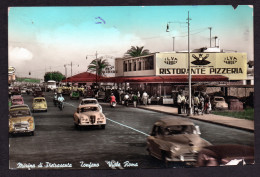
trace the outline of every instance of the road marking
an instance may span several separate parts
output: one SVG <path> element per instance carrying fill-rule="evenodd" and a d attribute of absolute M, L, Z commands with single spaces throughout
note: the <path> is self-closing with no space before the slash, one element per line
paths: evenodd
<path fill-rule="evenodd" d="M 126 125 L 122 124 L 111 119 L 107 118 L 107 120 L 111 120 L 110 121 L 125 127 L 133 130 L 142 134 L 147 135 L 145 136 L 150 136 L 150 135 L 136 129 Z"/>
<path fill-rule="evenodd" d="M 118 122 L 111 119 L 107 117 L 107 121 L 108 120 L 115 123 L 127 128 L 131 129 L 144 135 L 149 136 L 150 136 L 150 135 L 136 129 L 131 127 Z M 70 103 L 64 102 L 65 103 L 73 107 L 77 107 L 76 106 Z"/>

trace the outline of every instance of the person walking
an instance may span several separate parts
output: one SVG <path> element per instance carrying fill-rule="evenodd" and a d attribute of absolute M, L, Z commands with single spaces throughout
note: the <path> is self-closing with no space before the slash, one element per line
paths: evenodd
<path fill-rule="evenodd" d="M 144 105 L 146 106 L 147 104 L 148 98 L 148 94 L 144 91 L 143 95 L 142 96 L 142 100 Z"/>
<path fill-rule="evenodd" d="M 136 94 L 134 94 L 132 98 L 133 98 L 133 103 L 134 107 L 137 107 L 137 104 L 138 98 Z"/>

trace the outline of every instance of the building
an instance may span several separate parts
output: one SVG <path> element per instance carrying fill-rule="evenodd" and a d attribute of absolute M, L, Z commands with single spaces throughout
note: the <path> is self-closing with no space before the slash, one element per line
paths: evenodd
<path fill-rule="evenodd" d="M 115 58 L 115 77 L 114 81 L 120 83 L 121 82 L 125 82 L 124 86 L 130 87 L 134 89 L 145 90 L 151 93 L 149 94 L 163 96 L 171 95 L 172 91 L 177 91 L 180 87 L 187 90 L 188 78 L 188 53 L 184 51 L 185 52 L 166 52 L 154 53 L 145 56 L 125 58 Z M 221 52 L 219 48 L 203 48 L 194 50 L 190 54 L 193 92 L 198 87 L 210 85 L 223 85 L 240 83 L 247 78 L 247 57 L 246 53 L 229 53 Z"/>

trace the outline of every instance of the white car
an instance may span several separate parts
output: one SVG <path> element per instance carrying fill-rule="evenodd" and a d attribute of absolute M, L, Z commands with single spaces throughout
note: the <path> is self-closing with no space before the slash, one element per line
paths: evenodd
<path fill-rule="evenodd" d="M 93 98 L 85 98 L 83 99 L 82 99 L 79 105 L 79 106 L 82 105 L 93 104 L 98 105 L 100 112 L 102 112 L 102 107 L 99 103 L 97 99 Z"/>
<path fill-rule="evenodd" d="M 101 112 L 98 105 L 96 104 L 87 104 L 85 105 L 79 105 L 79 106 L 74 114 L 74 124 L 78 129 L 78 127 L 87 126 L 101 126 L 102 129 L 105 129 L 106 123 L 106 119 L 105 115 Z"/>

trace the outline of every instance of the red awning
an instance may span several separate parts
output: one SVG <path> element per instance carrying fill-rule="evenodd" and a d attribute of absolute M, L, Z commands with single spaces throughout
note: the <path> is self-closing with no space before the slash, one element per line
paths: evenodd
<path fill-rule="evenodd" d="M 133 83 L 187 83 L 188 81 L 188 75 L 172 75 L 170 76 L 154 76 L 136 77 L 119 77 L 101 78 L 100 81 L 103 82 L 122 83 L 124 82 Z M 228 78 L 224 76 L 218 75 L 192 75 L 192 82 L 213 82 L 213 81 L 217 82 L 224 81 L 228 81 Z"/>
<path fill-rule="evenodd" d="M 96 74 L 88 73 L 89 72 L 85 72 L 78 74 L 71 77 L 69 77 L 67 78 L 67 82 L 96 82 Z M 97 76 L 97 80 L 100 81 L 101 79 L 105 79 L 105 77 L 101 76 Z M 62 81 L 62 82 L 66 82 L 66 79 L 65 79 L 63 80 Z"/>

